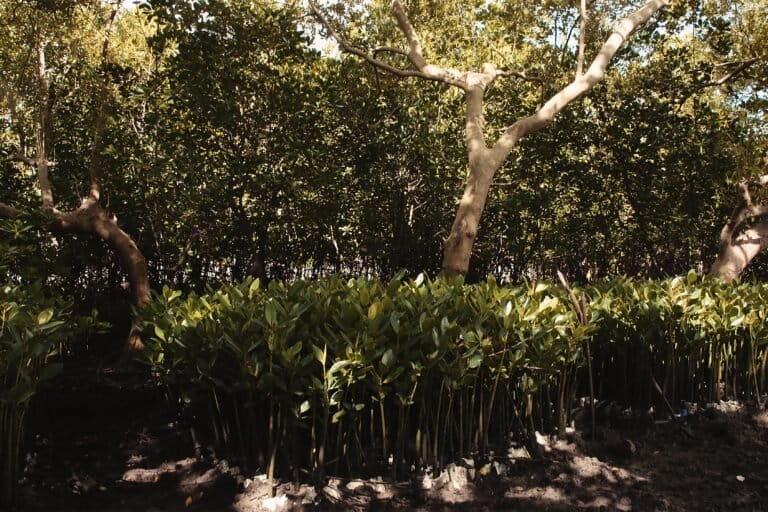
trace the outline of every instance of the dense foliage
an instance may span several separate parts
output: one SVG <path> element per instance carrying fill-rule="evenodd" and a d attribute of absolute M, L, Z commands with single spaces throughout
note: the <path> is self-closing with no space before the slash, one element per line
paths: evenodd
<path fill-rule="evenodd" d="M 646 410 L 653 404 L 666 411 L 665 400 L 679 411 L 682 401 L 705 402 L 728 396 L 743 399 L 761 397 L 766 385 L 768 287 L 756 284 L 727 285 L 697 278 L 692 272 L 688 277 L 661 281 L 612 280 L 572 291 L 544 282 L 502 288 L 493 278 L 475 285 L 423 278 L 404 281 L 329 278 L 316 281 L 274 282 L 264 289 L 257 279 L 196 296 L 165 289 L 145 311 L 146 359 L 197 425 L 208 422 L 218 447 L 247 464 L 289 475 L 300 469 L 358 472 L 374 471 L 391 462 L 394 475 L 413 467 L 435 467 L 470 454 L 506 453 L 508 432 L 517 432 L 517 443 L 525 443 L 536 429 L 561 431 L 570 423 L 574 398 L 591 394 Z M 661 387 L 650 393 L 654 381 Z"/>
<path fill-rule="evenodd" d="M 414 465 L 436 465 L 473 451 L 500 450 L 510 429 L 526 440 L 533 429 L 564 429 L 573 397 L 589 394 L 644 408 L 661 398 L 653 381 L 676 408 L 681 400 L 712 400 L 722 396 L 759 397 L 766 387 L 765 286 L 747 283 L 727 286 L 693 277 L 652 281 L 612 278 L 660 279 L 709 266 L 718 250 L 718 235 L 739 199 L 734 188 L 743 178 L 765 174 L 768 5 L 765 0 L 690 0 L 675 2 L 629 39 L 600 85 L 562 112 L 548 128 L 523 140 L 494 179 L 466 282 L 388 280 L 399 272 L 437 274 L 442 249 L 466 174 L 463 98 L 456 90 L 432 82 L 398 80 L 338 51 L 299 2 L 271 0 L 151 0 L 127 3 L 111 18 L 115 2 L 0 0 L 0 215 L 0 259 L 0 326 L 2 499 L 10 499 L 25 407 L 40 382 L 56 372 L 47 362 L 79 324 L 69 313 L 97 308 L 120 331 L 131 332 L 130 282 L 110 237 L 53 223 L 56 214 L 77 209 L 97 180 L 99 213 L 128 235 L 146 260 L 150 283 L 163 293 L 143 313 L 147 360 L 191 416 L 211 419 L 211 435 L 247 463 L 276 471 L 374 470 L 393 458 L 394 473 Z M 562 0 L 403 1 L 423 40 L 426 56 L 443 66 L 478 69 L 486 61 L 540 78 L 534 81 L 498 80 L 485 94 L 486 133 L 497 134 L 573 79 L 580 33 L 578 2 Z M 404 47 L 385 0 L 321 2 L 334 26 L 360 48 Z M 592 2 L 583 40 L 590 60 L 628 1 Z M 537 280 L 553 279 L 559 269 L 578 282 L 601 279 L 570 296 L 563 288 Z M 56 208 L 41 208 L 40 168 L 50 180 Z M 396 66 L 408 66 L 400 53 L 383 51 L 376 54 Z M 532 284 L 500 288 L 488 274 L 516 283 L 536 279 Z M 757 260 L 752 277 L 765 277 L 765 264 Z M 307 280 L 333 274 L 360 278 Z M 72 301 L 49 297 L 56 287 Z"/>
<path fill-rule="evenodd" d="M 62 277 L 68 275 L 57 263 L 50 238 L 32 225 L 45 219 L 26 219 L 22 220 L 0 220 L 0 295 L 0 507 L 10 507 L 15 498 L 15 488 L 24 447 L 27 415 L 31 403 L 41 386 L 61 372 L 63 356 L 73 354 L 73 338 L 85 338 L 104 327 L 94 316 L 77 316 L 73 298 L 65 298 L 55 291 L 63 282 Z"/>
<path fill-rule="evenodd" d="M 102 161 L 105 191 L 102 201 L 147 257 L 152 282 L 202 290 L 208 281 L 237 281 L 247 275 L 281 279 L 337 272 L 391 277 L 399 268 L 435 274 L 464 177 L 463 100 L 455 90 L 420 81 L 404 83 L 335 52 L 309 19 L 289 4 L 269 1 L 209 0 L 195 3 L 159 0 L 120 13 L 112 34 L 106 69 L 98 65 L 100 30 L 109 10 L 99 3 L 62 3 L 52 10 L 31 2 L 2 2 L 5 44 L 0 57 L 5 82 L 0 152 L 11 157 L 17 149 L 34 156 L 34 134 L 41 111 L 46 111 L 55 166 L 50 176 L 61 205 L 78 204 L 92 142 L 94 93 L 99 77 L 109 76 L 108 112 Z M 765 63 L 759 60 L 719 88 L 710 84 L 746 60 L 763 56 L 754 38 L 763 33 L 760 2 L 737 8 L 703 0 L 679 5 L 631 39 L 602 84 L 514 152 L 494 183 L 477 241 L 469 280 L 479 279 L 491 272 L 511 279 L 552 277 L 558 268 L 573 277 L 624 275 L 659 277 L 708 266 L 716 254 L 718 234 L 737 198 L 732 185 L 761 169 L 765 145 Z M 577 9 L 570 2 L 503 2 L 408 3 L 413 23 L 423 31 L 428 55 L 446 65 L 479 66 L 485 59 L 543 77 L 544 84 L 500 81 L 488 91 L 486 118 L 490 134 L 530 111 L 572 76 L 574 63 Z M 56 235 L 56 252 L 70 270 L 68 285 L 94 303 L 118 293 L 125 275 L 112 251 L 91 238 Z M 372 2 L 365 10 L 339 1 L 335 17 L 355 43 L 368 47 L 403 43 L 383 2 Z M 0 201 L 23 207 L 38 201 L 29 163 L 2 159 Z M 587 53 L 594 52 L 619 10 L 616 1 L 594 6 L 589 28 Z M 44 110 L 35 81 L 36 48 L 41 43 L 46 51 L 50 93 Z"/>

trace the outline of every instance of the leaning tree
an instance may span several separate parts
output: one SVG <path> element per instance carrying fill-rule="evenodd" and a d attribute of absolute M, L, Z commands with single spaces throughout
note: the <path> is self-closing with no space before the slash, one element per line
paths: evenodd
<path fill-rule="evenodd" d="M 27 17 L 6 33 L 7 37 L 15 38 L 14 44 L 5 48 L 6 78 L 0 98 L 14 147 L 8 160 L 16 161 L 34 174 L 40 197 L 39 207 L 30 209 L 23 206 L 23 198 L 19 197 L 17 204 L 0 203 L 0 217 L 19 218 L 36 213 L 41 215 L 50 231 L 56 233 L 82 233 L 92 235 L 106 242 L 118 255 L 127 274 L 134 306 L 141 307 L 150 300 L 150 289 L 145 258 L 130 235 L 121 228 L 116 219 L 102 205 L 102 154 L 104 150 L 104 133 L 107 120 L 110 89 L 108 62 L 111 32 L 122 3 L 118 0 L 106 14 L 99 44 L 99 76 L 93 80 L 91 140 L 87 158 L 88 190 L 77 207 L 67 211 L 56 206 L 51 174 L 57 165 L 53 156 L 54 141 L 53 128 L 54 104 L 57 98 L 52 92 L 51 76 L 53 71 L 47 55 L 61 48 L 60 41 L 54 40 L 44 28 L 45 23 L 59 31 L 65 30 L 70 13 L 44 12 L 17 12 L 11 5 L 12 16 Z M 141 348 L 141 343 L 134 324 L 125 347 L 129 351 Z M 26 128 L 30 117 L 33 128 L 31 136 Z"/>
<path fill-rule="evenodd" d="M 695 90 L 711 87 L 722 88 L 721 95 L 738 105 L 744 118 L 748 120 L 758 144 L 751 140 L 741 141 L 745 155 L 737 172 L 746 173 L 751 167 L 753 172 L 739 181 L 738 186 L 740 197 L 728 220 L 720 232 L 719 249 L 717 257 L 709 269 L 709 276 L 730 281 L 740 276 L 755 258 L 768 248 L 768 207 L 765 200 L 765 192 L 768 179 L 765 168 L 760 169 L 766 150 L 766 109 L 765 94 L 768 78 L 768 0 L 715 4 L 710 19 L 713 27 L 704 32 L 709 73 L 705 73 Z M 717 30 L 724 25 L 730 26 L 728 31 Z"/>
<path fill-rule="evenodd" d="M 575 78 L 547 101 L 534 113 L 519 119 L 506 129 L 495 142 L 489 143 L 486 138 L 483 115 L 485 92 L 497 79 L 506 77 L 538 81 L 543 80 L 520 71 L 502 69 L 491 63 L 484 63 L 480 70 L 461 70 L 437 65 L 428 61 L 424 56 L 421 40 L 399 0 L 392 0 L 391 11 L 409 49 L 387 47 L 369 51 L 353 45 L 330 21 L 315 1 L 310 0 L 309 5 L 313 14 L 344 51 L 356 56 L 378 69 L 400 78 L 412 77 L 454 86 L 463 92 L 466 106 L 465 139 L 469 170 L 464 190 L 452 227 L 444 245 L 442 268 L 446 276 L 463 275 L 467 273 L 473 245 L 477 234 L 481 216 L 495 175 L 510 154 L 523 138 L 546 127 L 566 106 L 591 90 L 605 75 L 609 64 L 625 41 L 657 12 L 671 3 L 671 0 L 650 0 L 637 10 L 617 22 L 589 67 L 584 72 L 585 50 L 585 34 L 588 0 L 581 0 L 581 26 Z M 394 53 L 407 57 L 411 67 L 403 68 L 392 65 L 378 57 L 383 52 Z"/>
<path fill-rule="evenodd" d="M 718 256 L 710 268 L 709 276 L 729 281 L 739 277 L 749 264 L 763 251 L 768 247 L 768 205 L 762 204 L 758 201 L 753 200 L 754 189 L 765 187 L 768 183 L 768 175 L 764 175 L 756 179 L 744 179 L 740 184 L 742 196 L 727 222 L 721 231 Z"/>

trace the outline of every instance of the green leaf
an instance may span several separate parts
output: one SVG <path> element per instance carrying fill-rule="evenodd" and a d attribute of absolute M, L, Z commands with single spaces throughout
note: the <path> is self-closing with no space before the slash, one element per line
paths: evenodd
<path fill-rule="evenodd" d="M 274 303 L 270 299 L 270 301 L 266 303 L 265 310 L 265 318 L 268 326 L 275 327 L 277 323 L 276 310 Z"/>
<path fill-rule="evenodd" d="M 320 364 L 325 365 L 327 347 L 325 350 L 321 349 L 317 346 L 315 344 L 311 344 L 311 347 L 315 358 Z"/>
<path fill-rule="evenodd" d="M 54 313 L 52 309 L 48 308 L 37 315 L 37 324 L 39 325 L 43 325 L 49 322 L 53 316 Z"/>
<path fill-rule="evenodd" d="M 394 353 L 392 349 L 387 349 L 382 356 L 381 360 L 383 365 L 387 367 L 391 366 L 394 363 L 395 357 Z"/>
<path fill-rule="evenodd" d="M 248 291 L 248 298 L 251 299 L 255 296 L 258 291 L 260 287 L 260 280 L 258 279 L 254 279 L 252 283 L 250 285 Z"/>
<path fill-rule="evenodd" d="M 395 315 L 394 315 L 390 317 L 390 324 L 395 334 L 399 334 L 400 328 L 400 323 L 399 318 Z"/>
<path fill-rule="evenodd" d="M 30 400 L 35 393 L 35 386 L 30 382 L 25 380 L 12 387 L 8 394 L 8 399 L 11 404 L 15 406 L 19 406 Z"/>
<path fill-rule="evenodd" d="M 343 361 L 338 361 L 331 366 L 331 367 L 326 374 L 330 376 L 342 369 L 351 364 L 351 361 L 347 360 L 341 360 Z"/>
<path fill-rule="evenodd" d="M 286 355 L 287 359 L 291 360 L 295 358 L 301 351 L 303 347 L 301 340 L 293 345 L 286 351 Z"/>
<path fill-rule="evenodd" d="M 347 412 L 343 409 L 340 410 L 333 414 L 331 421 L 334 424 L 338 423 L 341 419 L 346 413 Z"/>
<path fill-rule="evenodd" d="M 477 352 L 471 356 L 468 362 L 468 366 L 473 369 L 478 368 L 482 363 L 484 359 L 483 354 L 479 352 Z"/>
<path fill-rule="evenodd" d="M 396 380 L 401 375 L 402 375 L 406 368 L 402 366 L 398 366 L 385 378 L 383 382 L 384 384 L 388 384 Z"/>
<path fill-rule="evenodd" d="M 372 321 L 377 317 L 380 307 L 380 306 L 379 302 L 375 302 L 370 305 L 370 306 L 368 310 L 367 316 L 370 321 Z"/>

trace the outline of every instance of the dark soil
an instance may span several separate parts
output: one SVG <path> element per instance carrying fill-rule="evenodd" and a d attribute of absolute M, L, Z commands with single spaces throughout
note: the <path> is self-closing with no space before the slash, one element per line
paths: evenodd
<path fill-rule="evenodd" d="M 46 407 L 33 412 L 34 437 L 22 487 L 19 511 L 104 511 L 127 512 L 306 510 L 408 510 L 441 511 L 478 510 L 541 511 L 587 510 L 768 512 L 768 412 L 748 411 L 733 404 L 704 410 L 685 418 L 662 423 L 640 422 L 599 427 L 593 443 L 589 435 L 576 431 L 563 440 L 541 439 L 542 459 L 499 459 L 496 465 L 484 466 L 468 459 L 451 466 L 439 477 L 420 476 L 412 481 L 394 484 L 382 479 L 354 480 L 332 478 L 320 492 L 307 485 L 281 484 L 277 498 L 269 499 L 269 488 L 263 476 L 242 475 L 222 461 L 196 454 L 189 429 L 169 412 L 159 387 L 138 370 L 111 373 L 92 368 L 71 369 L 37 400 Z"/>

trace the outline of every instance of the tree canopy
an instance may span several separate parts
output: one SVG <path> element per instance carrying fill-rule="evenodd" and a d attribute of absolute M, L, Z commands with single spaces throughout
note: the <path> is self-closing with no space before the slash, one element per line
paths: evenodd
<path fill-rule="evenodd" d="M 467 172 L 464 92 L 444 83 L 395 77 L 338 48 L 324 26 L 301 3 L 260 0 L 151 1 L 119 6 L 106 55 L 102 56 L 103 29 L 115 2 L 2 0 L 0 66 L 2 77 L 0 204 L 27 211 L 41 205 L 40 185 L 30 161 L 41 139 L 40 120 L 44 115 L 51 187 L 61 211 L 77 209 L 89 186 L 89 168 L 96 147 L 103 191 L 99 203 L 146 257 L 151 284 L 198 288 L 211 281 L 231 281 L 251 274 L 266 279 L 341 273 L 392 276 L 400 269 L 436 274 Z M 623 274 L 654 277 L 709 267 L 717 255 L 720 234 L 740 196 L 738 182 L 764 174 L 766 145 L 766 2 L 690 0 L 662 8 L 624 42 L 598 85 L 559 113 L 547 128 L 522 139 L 497 171 L 476 236 L 468 278 L 473 279 L 492 273 L 512 280 L 553 276 L 558 269 L 573 277 Z M 490 61 L 500 70 L 521 72 L 528 79 L 502 78 L 486 89 L 482 126 L 491 141 L 517 120 L 534 112 L 574 78 L 582 45 L 587 68 L 619 20 L 639 6 L 618 0 L 591 2 L 582 25 L 579 2 L 558 0 L 534 3 L 518 0 L 432 2 L 404 1 L 403 11 L 418 33 L 426 61 L 445 68 L 478 69 Z M 402 33 L 390 12 L 390 2 L 326 2 L 320 6 L 329 24 L 351 44 L 394 68 L 411 70 Z M 61 277 L 86 294 L 116 293 L 126 275 L 111 247 L 97 238 L 56 232 L 44 238 Z M 107 84 L 103 129 L 98 128 L 99 89 Z M 759 258 L 749 271 L 764 275 Z M 101 129 L 102 145 L 94 145 L 94 134 Z"/>

